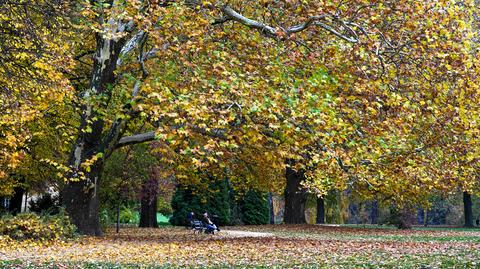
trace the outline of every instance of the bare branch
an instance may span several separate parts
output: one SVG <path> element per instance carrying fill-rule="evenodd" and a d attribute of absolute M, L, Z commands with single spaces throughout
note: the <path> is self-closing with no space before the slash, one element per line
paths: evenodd
<path fill-rule="evenodd" d="M 234 10 L 230 6 L 226 5 L 221 8 L 221 10 L 224 14 L 224 16 L 216 20 L 212 23 L 213 25 L 227 22 L 232 20 L 240 23 L 250 28 L 258 30 L 267 37 L 276 38 L 283 38 L 284 35 L 288 36 L 289 35 L 303 31 L 312 26 L 317 26 L 348 42 L 354 43 L 358 43 L 358 35 L 356 31 L 349 26 L 354 26 L 341 20 L 340 20 L 338 16 L 325 14 L 308 18 L 306 22 L 286 28 L 282 31 L 264 23 L 246 17 Z M 332 21 L 338 23 L 342 29 L 346 30 L 347 34 L 343 34 L 332 26 L 325 23 L 328 21 Z M 365 32 L 361 29 L 363 34 Z"/>
<path fill-rule="evenodd" d="M 147 33 L 144 31 L 140 31 L 137 33 L 126 42 L 121 51 L 117 61 L 117 66 L 119 66 L 122 64 L 124 57 L 129 54 L 130 50 L 131 51 L 141 43 L 144 39 Z"/>
<path fill-rule="evenodd" d="M 286 31 L 288 34 L 295 33 L 302 31 L 306 29 L 310 26 L 316 21 L 322 20 L 327 16 L 323 15 L 321 16 L 315 16 L 311 17 L 304 23 L 288 28 Z"/>
<path fill-rule="evenodd" d="M 259 30 L 262 33 L 269 37 L 278 37 L 278 33 L 276 29 L 270 26 L 260 22 L 248 18 L 237 12 L 227 5 L 224 5 L 221 10 L 225 15 L 227 17 L 224 17 L 223 21 L 225 22 L 229 20 L 237 21 L 238 22 L 251 28 Z"/>
<path fill-rule="evenodd" d="M 116 149 L 129 145 L 132 145 L 156 140 L 155 131 L 150 131 L 145 133 L 137 134 L 130 136 L 123 137 L 116 143 L 115 148 Z M 197 133 L 216 138 L 221 139 L 227 139 L 226 130 L 222 129 L 214 128 L 211 129 L 207 128 L 203 128 L 193 124 L 185 124 L 187 125 L 182 124 L 182 125 L 173 126 L 174 129 L 179 129 L 187 126 Z"/>
<path fill-rule="evenodd" d="M 224 17 L 216 19 L 212 24 L 213 25 L 221 24 L 231 20 L 232 19 L 228 16 L 224 16 Z"/>
<path fill-rule="evenodd" d="M 156 136 L 154 131 L 150 131 L 152 132 L 140 133 L 142 134 L 137 134 L 130 136 L 122 137 L 119 141 L 115 146 L 115 148 L 120 148 L 129 145 L 137 144 L 152 141 L 156 139 Z"/>
<path fill-rule="evenodd" d="M 317 27 L 318 26 L 340 38 L 346 41 L 353 43 L 357 43 L 358 41 L 358 39 L 344 35 L 340 33 L 332 27 L 328 25 L 318 21 L 314 23 Z"/>

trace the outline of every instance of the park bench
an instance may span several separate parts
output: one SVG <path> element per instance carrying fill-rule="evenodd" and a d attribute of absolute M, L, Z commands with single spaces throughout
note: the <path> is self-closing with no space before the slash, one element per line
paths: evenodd
<path fill-rule="evenodd" d="M 198 220 L 194 220 L 192 221 L 191 222 L 191 229 L 195 232 L 193 233 L 197 232 L 200 233 L 204 231 L 206 228 L 203 222 Z"/>

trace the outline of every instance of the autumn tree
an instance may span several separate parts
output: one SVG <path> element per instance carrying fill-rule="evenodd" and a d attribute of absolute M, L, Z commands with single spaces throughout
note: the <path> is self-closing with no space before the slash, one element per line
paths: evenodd
<path fill-rule="evenodd" d="M 165 143 L 164 151 L 183 160 L 177 171 L 179 180 L 196 181 L 188 176 L 201 169 L 209 169 L 216 173 L 232 173 L 232 183 L 253 182 L 270 187 L 289 177 L 294 180 L 293 194 L 306 189 L 321 196 L 331 189 L 344 189 L 349 186 L 367 195 L 379 193 L 400 202 L 423 197 L 426 189 L 450 186 L 447 180 L 436 183 L 430 172 L 434 165 L 424 166 L 428 157 L 426 149 L 439 144 L 435 136 L 451 114 L 442 114 L 456 109 L 444 105 L 464 89 L 475 95 L 474 74 L 467 72 L 474 63 L 467 38 L 472 32 L 473 1 L 467 1 L 310 1 L 230 1 L 226 2 L 192 1 L 71 1 L 66 5 L 44 0 L 63 21 L 53 30 L 40 32 L 59 39 L 41 41 L 60 51 L 47 65 L 64 85 L 55 94 L 65 91 L 74 94 L 77 129 L 67 165 L 55 165 L 65 172 L 66 184 L 62 192 L 65 207 L 80 232 L 86 234 L 101 234 L 98 218 L 99 200 L 98 193 L 105 161 L 119 148 L 156 139 Z M 153 128 L 149 132 L 138 133 L 143 121 Z M 472 142 L 478 133 L 475 126 L 468 134 Z M 475 105 L 462 100 L 461 105 L 468 104 L 475 115 Z M 14 164 L 16 148 L 8 161 Z M 12 95 L 13 105 L 21 97 Z M 15 3 L 8 1 L 9 7 L 16 8 Z M 6 135 L 17 140 L 18 134 Z M 76 60 L 76 65 L 70 66 L 70 60 Z M 43 29 L 39 22 L 34 29 Z"/>
<path fill-rule="evenodd" d="M 471 191 L 476 182 L 476 174 L 478 170 L 478 142 L 478 106 L 473 105 L 479 97 L 476 83 L 478 60 L 476 54 L 474 19 L 472 15 L 477 9 L 472 2 L 462 2 L 409 4 L 397 2 L 396 8 L 383 10 L 385 18 L 379 27 L 386 42 L 401 50 L 396 52 L 387 50 L 385 55 L 368 60 L 363 69 L 348 82 L 348 90 L 336 95 L 351 101 L 343 104 L 344 118 L 355 125 L 355 132 L 341 147 L 330 149 L 336 151 L 330 159 L 337 162 L 341 171 L 325 168 L 326 161 L 322 160 L 317 171 L 313 171 L 307 186 L 320 193 L 330 186 L 338 186 L 342 189 L 349 188 L 369 199 L 380 197 L 403 207 L 426 203 L 433 189 L 448 193 L 457 188 Z M 361 54 L 362 49 L 358 49 L 359 61 L 369 58 L 371 54 Z M 393 20 L 398 13 L 409 14 L 402 19 Z M 373 62 L 381 65 L 380 69 L 368 68 Z M 399 33 L 403 38 L 397 39 Z"/>
<path fill-rule="evenodd" d="M 190 66 L 193 58 L 218 45 L 218 39 L 227 38 L 218 27 L 210 24 L 230 24 L 231 21 L 246 25 L 240 30 L 251 28 L 260 32 L 243 45 L 248 51 L 247 42 L 261 43 L 264 35 L 267 46 L 274 48 L 275 40 L 280 40 L 309 28 L 323 29 L 326 33 L 331 33 L 349 41 L 356 41 L 352 26 L 343 25 L 336 15 L 329 13 L 316 17 L 295 19 L 301 21 L 288 28 L 281 30 L 260 22 L 249 19 L 236 11 L 233 5 L 216 5 L 187 2 L 182 4 L 171 2 L 127 2 L 108 1 L 97 4 L 84 3 L 78 7 L 82 18 L 79 27 L 85 43 L 80 55 L 93 51 L 90 70 L 91 75 L 84 84 L 79 102 L 81 115 L 77 138 L 74 144 L 69 164 L 70 170 L 68 182 L 62 193 L 66 208 L 74 222 L 82 233 L 101 234 L 98 222 L 98 198 L 96 194 L 104 161 L 117 148 L 130 144 L 152 140 L 156 136 L 153 132 L 122 137 L 128 130 L 128 123 L 134 118 L 151 118 L 158 127 L 156 137 L 167 140 L 173 135 L 194 132 L 198 132 L 213 136 L 221 135 L 215 130 L 222 129 L 229 130 L 232 120 L 236 120 L 229 108 L 243 106 L 230 98 L 235 96 L 245 98 L 254 89 L 260 90 L 260 85 L 248 85 L 248 78 L 236 86 L 234 81 L 223 80 L 207 81 L 207 76 L 222 78 L 239 66 L 233 63 L 223 72 L 220 65 L 211 73 L 207 74 Z M 155 69 L 147 68 L 167 63 L 173 55 L 180 56 L 180 62 L 172 62 L 173 68 L 178 65 L 184 68 L 188 84 L 173 83 L 181 88 L 170 88 L 168 83 L 156 83 L 156 76 L 148 76 Z M 234 27 L 227 33 L 234 38 L 220 43 L 224 50 L 215 50 L 196 61 L 197 65 L 205 65 L 212 62 L 225 62 L 232 45 L 234 52 L 239 49 L 233 42 L 237 37 Z M 344 34 L 323 23 L 330 21 L 344 28 Z M 251 61 L 255 58 L 252 54 L 244 54 L 242 60 Z M 312 12 L 317 13 L 320 6 L 311 4 Z M 216 99 L 192 99 L 208 97 L 213 95 Z M 255 66 L 243 66 L 245 72 Z M 301 9 L 308 10 L 309 5 L 301 5 Z M 279 11 L 286 9 L 283 4 L 278 7 Z M 229 84 L 243 90 L 237 92 Z M 154 108 L 147 112 L 141 112 L 148 107 Z M 186 32 L 184 24 L 190 25 Z M 224 92 L 215 90 L 224 87 Z M 267 64 L 266 58 L 261 60 Z M 146 62 L 155 57 L 154 61 Z M 254 9 L 248 8 L 254 14 Z"/>
<path fill-rule="evenodd" d="M 68 15 L 63 12 L 63 5 L 53 5 L 48 1 L 2 1 L 0 8 L 0 112 L 0 195 L 12 195 L 13 189 L 20 190 L 24 188 L 23 176 L 16 176 L 18 167 L 32 167 L 31 162 L 32 158 L 38 161 L 42 159 L 32 155 L 33 148 L 41 138 L 47 136 L 39 125 L 38 120 L 49 125 L 48 118 L 57 111 L 64 111 L 72 96 L 69 82 L 64 76 L 73 66 L 71 55 L 71 44 L 65 41 L 71 32 L 69 28 L 70 22 L 64 18 Z M 55 126 L 60 133 L 64 133 L 61 125 Z"/>

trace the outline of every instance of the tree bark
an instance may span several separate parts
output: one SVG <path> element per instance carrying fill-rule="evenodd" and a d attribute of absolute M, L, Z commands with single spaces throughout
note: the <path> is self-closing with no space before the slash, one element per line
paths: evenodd
<path fill-rule="evenodd" d="M 117 235 L 119 233 L 120 225 L 120 206 L 121 202 L 119 201 L 117 205 L 116 220 L 116 231 Z"/>
<path fill-rule="evenodd" d="M 140 220 L 139 227 L 145 227 L 158 228 L 157 215 L 156 217 L 157 211 L 157 198 L 156 196 L 154 200 L 152 200 L 142 199 L 141 203 L 141 207 Z"/>
<path fill-rule="evenodd" d="M 117 60 L 125 43 L 125 39 L 109 39 L 97 33 L 96 38 L 96 52 L 94 56 L 91 79 L 89 87 L 82 96 L 83 100 L 82 111 L 77 137 L 72 150 L 69 162 L 69 166 L 72 170 L 69 175 L 69 180 L 62 191 L 63 202 L 66 210 L 72 221 L 77 227 L 79 233 L 89 235 L 102 235 L 99 218 L 99 201 L 97 188 L 99 187 L 100 178 L 104 163 L 104 158 L 113 150 L 121 135 L 120 124 L 116 122 L 108 134 L 104 136 L 104 122 L 97 110 L 107 106 L 107 103 L 96 107 L 91 100 L 100 95 L 111 96 L 111 91 L 116 79 L 115 72 L 117 65 Z M 82 166 L 85 161 L 90 160 L 96 156 L 98 159 L 88 169 Z"/>
<path fill-rule="evenodd" d="M 286 167 L 286 180 L 287 182 L 285 192 L 285 203 L 284 222 L 287 224 L 302 224 L 306 223 L 305 214 L 306 191 L 302 189 L 301 183 L 305 178 L 304 171 L 295 171 L 290 167 Z"/>
<path fill-rule="evenodd" d="M 464 213 L 464 217 L 465 221 L 464 227 L 468 228 L 472 228 L 474 227 L 473 214 L 472 205 L 472 201 L 471 194 L 467 192 L 463 192 Z"/>
<path fill-rule="evenodd" d="M 371 205 L 370 217 L 372 225 L 373 224 L 377 224 L 378 220 L 378 201 L 376 200 L 374 200 Z"/>
<path fill-rule="evenodd" d="M 411 211 L 413 210 L 412 208 L 407 206 L 408 207 L 401 208 L 399 211 L 399 221 L 398 228 L 401 229 L 405 230 L 413 228 L 412 227 L 412 225 L 415 218 L 415 214 Z"/>
<path fill-rule="evenodd" d="M 23 188 L 19 187 L 15 187 L 14 190 L 14 194 L 12 198 L 10 200 L 9 212 L 13 215 L 18 215 L 16 214 L 21 213 L 22 204 L 23 196 L 25 192 Z"/>
<path fill-rule="evenodd" d="M 87 235 L 94 235 L 98 236 L 102 235 L 102 232 L 99 219 L 99 202 L 98 187 L 100 184 L 100 175 L 104 164 L 97 164 L 91 167 L 91 171 L 87 176 L 87 180 L 72 181 L 65 185 L 62 191 L 63 203 L 74 225 L 76 226 L 79 233 Z"/>
<path fill-rule="evenodd" d="M 158 186 L 158 181 L 156 177 L 155 178 L 155 173 L 152 172 L 150 178 L 143 183 L 141 197 L 141 207 L 139 227 L 147 227 L 158 228 L 157 215 Z"/>
<path fill-rule="evenodd" d="M 269 202 L 270 219 L 270 224 L 273 225 L 275 224 L 275 214 L 273 202 L 273 197 L 272 192 L 269 192 L 268 200 Z"/>
<path fill-rule="evenodd" d="M 325 222 L 325 206 L 324 199 L 319 197 L 318 196 L 316 203 L 317 201 L 317 207 L 316 223 L 319 224 L 324 224 Z"/>

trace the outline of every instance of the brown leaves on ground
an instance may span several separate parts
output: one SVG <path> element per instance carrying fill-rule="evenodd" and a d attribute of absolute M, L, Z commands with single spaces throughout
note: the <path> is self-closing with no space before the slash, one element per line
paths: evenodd
<path fill-rule="evenodd" d="M 6 244 L 0 237 L 0 260 L 21 260 L 40 263 L 45 261 L 64 262 L 107 262 L 125 264 L 192 266 L 224 266 L 269 265 L 292 266 L 310 264 L 326 264 L 337 265 L 342 263 L 359 262 L 366 259 L 377 264 L 400 259 L 419 259 L 423 257 L 454 257 L 461 256 L 465 259 L 475 259 L 480 245 L 477 238 L 480 232 L 446 231 L 401 231 L 389 229 L 365 229 L 303 225 L 295 226 L 280 225 L 272 226 L 232 227 L 215 235 L 195 234 L 184 228 L 173 228 L 151 229 L 129 228 L 121 229 L 120 234 L 115 234 L 113 230 L 109 230 L 104 237 L 84 237 L 74 241 L 53 243 L 45 246 L 26 242 L 21 243 L 10 241 Z"/>

